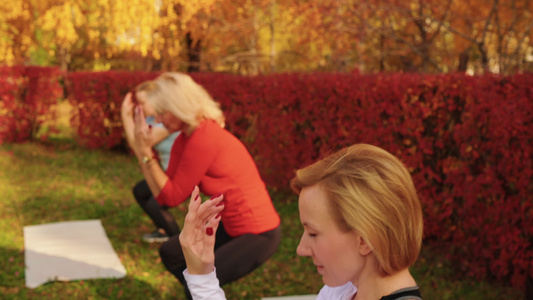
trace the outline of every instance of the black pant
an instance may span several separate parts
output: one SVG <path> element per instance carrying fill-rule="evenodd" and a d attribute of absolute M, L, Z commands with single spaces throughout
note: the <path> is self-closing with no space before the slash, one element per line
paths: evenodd
<path fill-rule="evenodd" d="M 142 180 L 134 186 L 133 193 L 135 198 L 138 203 L 152 220 L 156 227 L 164 229 L 168 236 L 172 236 L 179 235 L 180 229 L 175 220 L 173 215 L 169 212 L 167 206 L 161 206 L 153 196 L 146 181 Z"/>
<path fill-rule="evenodd" d="M 221 286 L 234 281 L 243 277 L 251 272 L 262 264 L 276 252 L 281 240 L 281 229 L 279 226 L 272 230 L 259 234 L 245 234 L 235 237 L 228 236 L 221 221 L 216 234 L 215 251 L 215 264 L 217 276 Z M 160 254 L 162 261 L 167 269 L 183 284 L 187 298 L 192 299 L 182 272 L 186 269 L 185 261 L 179 241 L 179 236 L 174 236 L 160 246 Z"/>

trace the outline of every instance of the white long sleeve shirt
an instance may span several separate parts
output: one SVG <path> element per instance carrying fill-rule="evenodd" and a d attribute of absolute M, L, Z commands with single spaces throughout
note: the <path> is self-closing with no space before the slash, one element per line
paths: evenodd
<path fill-rule="evenodd" d="M 193 275 L 189 274 L 187 268 L 183 273 L 191 294 L 194 300 L 225 300 L 225 294 L 222 288 L 220 287 L 218 278 L 217 278 L 215 270 L 209 274 L 201 275 Z"/>
<path fill-rule="evenodd" d="M 216 276 L 216 272 L 214 271 L 209 274 L 201 275 L 193 275 L 189 274 L 187 268 L 183 273 L 187 282 L 189 289 L 194 300 L 225 300 L 225 294 L 222 288 L 220 287 L 218 279 Z M 342 286 L 334 287 L 330 287 L 326 285 L 321 289 L 316 299 L 317 300 L 350 300 L 357 291 L 357 289 L 350 281 Z"/>

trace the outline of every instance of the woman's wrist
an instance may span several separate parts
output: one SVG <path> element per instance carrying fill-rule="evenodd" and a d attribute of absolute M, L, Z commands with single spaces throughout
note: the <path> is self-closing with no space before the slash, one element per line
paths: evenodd
<path fill-rule="evenodd" d="M 140 164 L 145 164 L 149 161 L 147 160 L 151 160 L 155 159 L 155 155 L 151 149 L 149 150 L 141 150 L 137 152 L 137 158 Z"/>

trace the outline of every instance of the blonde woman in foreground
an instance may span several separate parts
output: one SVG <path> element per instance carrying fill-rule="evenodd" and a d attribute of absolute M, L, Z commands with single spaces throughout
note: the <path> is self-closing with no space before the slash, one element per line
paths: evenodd
<path fill-rule="evenodd" d="M 393 300 L 422 299 L 419 289 L 408 269 L 417 259 L 421 246 L 423 227 L 421 206 L 410 174 L 399 160 L 381 148 L 365 144 L 357 144 L 338 151 L 311 165 L 297 171 L 290 185 L 299 195 L 299 212 L 304 231 L 296 253 L 301 256 L 309 256 L 322 276 L 325 286 L 320 290 L 317 299 Z M 215 199 L 204 202 L 194 200 L 199 191 L 197 187 L 193 190 L 183 231 L 179 237 L 188 267 L 184 274 L 194 299 L 226 299 L 216 277 L 213 250 L 215 239 L 211 233 L 217 230 L 220 219 L 218 215 L 224 207 L 217 205 L 220 200 Z"/>

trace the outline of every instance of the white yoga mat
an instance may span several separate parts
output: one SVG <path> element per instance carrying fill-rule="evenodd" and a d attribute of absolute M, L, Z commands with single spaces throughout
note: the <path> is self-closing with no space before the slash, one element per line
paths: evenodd
<path fill-rule="evenodd" d="M 25 273 L 26 287 L 35 288 L 44 283 L 51 281 L 66 281 L 86 279 L 109 278 L 122 278 L 126 276 L 126 271 L 110 242 L 100 220 L 87 220 L 83 221 L 71 221 L 28 226 L 24 226 L 25 267 Z"/>

